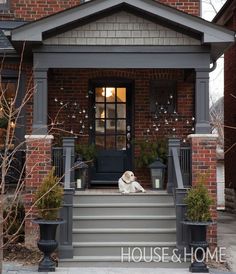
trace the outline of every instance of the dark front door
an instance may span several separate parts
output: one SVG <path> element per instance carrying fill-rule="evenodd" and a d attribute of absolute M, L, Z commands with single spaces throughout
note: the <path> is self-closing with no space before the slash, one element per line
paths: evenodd
<path fill-rule="evenodd" d="M 95 143 L 97 151 L 95 164 L 92 181 L 103 183 L 117 183 L 117 181 L 124 171 L 131 169 L 132 163 L 132 149 L 131 145 L 132 127 L 131 121 L 132 109 L 131 98 L 132 100 L 132 87 L 131 83 L 114 81 L 98 81 L 92 84 L 92 89 L 94 96 L 93 100 L 94 112 L 93 116 L 94 120 L 94 130 L 92 138 L 93 143 Z"/>

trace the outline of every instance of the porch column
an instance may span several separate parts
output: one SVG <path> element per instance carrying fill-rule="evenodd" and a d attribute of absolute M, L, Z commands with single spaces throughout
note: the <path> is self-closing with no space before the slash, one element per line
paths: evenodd
<path fill-rule="evenodd" d="M 53 137 L 54 136 L 48 135 L 47 122 L 47 106 L 48 102 L 47 79 L 47 69 L 34 69 L 34 85 L 35 91 L 33 97 L 33 115 L 32 134 L 25 136 L 26 140 L 26 163 L 25 186 L 24 204 L 26 211 L 28 214 L 25 223 L 25 245 L 28 247 L 36 246 L 38 235 L 38 227 L 31 221 L 37 216 L 35 208 L 32 206 L 34 202 L 34 194 L 36 190 L 41 184 L 44 178 L 52 168 L 51 160 L 52 158 L 51 152 Z"/>
<path fill-rule="evenodd" d="M 196 76 L 195 97 L 195 116 L 196 120 L 195 131 L 196 134 L 206 134 L 210 133 L 209 112 L 209 70 L 203 69 L 196 69 Z"/>
<path fill-rule="evenodd" d="M 35 135 L 43 135 L 47 134 L 48 130 L 47 124 L 48 104 L 48 88 L 47 73 L 48 69 L 40 69 L 38 68 L 34 70 L 34 84 L 35 90 L 33 98 L 33 123 L 32 128 L 34 136 Z"/>
<path fill-rule="evenodd" d="M 27 214 L 25 221 L 25 244 L 28 248 L 35 247 L 37 243 L 38 233 L 38 226 L 32 223 L 32 220 L 37 217 L 37 213 L 35 207 L 31 207 L 34 203 L 34 197 L 36 189 L 40 186 L 44 178 L 52 168 L 51 160 L 52 146 L 53 136 L 49 135 L 28 135 L 25 136 L 26 142 L 26 152 L 25 175 L 25 187 L 24 202 L 25 210 Z"/>
<path fill-rule="evenodd" d="M 217 193 L 216 170 L 216 155 L 217 135 L 209 134 L 193 134 L 188 136 L 191 146 L 192 151 L 191 155 L 192 171 L 192 185 L 194 186 L 198 184 L 201 179 L 200 175 L 203 176 L 204 182 L 210 194 L 214 201 L 213 205 L 211 207 L 211 216 L 213 221 L 216 221 L 217 217 Z M 217 243 L 217 223 L 208 227 L 208 241 L 211 248 L 216 247 Z"/>

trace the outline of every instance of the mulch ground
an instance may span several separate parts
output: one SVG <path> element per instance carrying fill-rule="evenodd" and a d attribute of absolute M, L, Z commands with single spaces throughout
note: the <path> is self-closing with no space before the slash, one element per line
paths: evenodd
<path fill-rule="evenodd" d="M 20 243 L 16 243 L 18 244 L 11 244 L 7 246 L 4 250 L 4 261 L 19 262 L 25 265 L 33 265 L 38 264 L 42 257 L 42 254 L 36 249 L 29 249 L 24 246 L 24 244 Z"/>

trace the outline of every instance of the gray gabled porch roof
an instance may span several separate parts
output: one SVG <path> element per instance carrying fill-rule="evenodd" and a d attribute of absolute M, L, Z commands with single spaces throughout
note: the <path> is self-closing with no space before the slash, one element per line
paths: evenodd
<path fill-rule="evenodd" d="M 152 0 L 93 0 L 83 4 L 58 13 L 27 24 L 12 31 L 12 41 L 15 42 L 28 41 L 34 43 L 42 43 L 44 39 L 72 28 L 78 25 L 85 24 L 89 21 L 92 21 L 98 17 L 118 10 L 128 10 L 143 15 L 146 19 L 155 20 L 180 31 L 188 34 L 201 40 L 202 45 L 211 45 L 211 59 L 216 60 L 235 40 L 235 36 L 234 32 L 210 22 L 204 20 L 198 17 L 187 14 L 165 5 Z"/>

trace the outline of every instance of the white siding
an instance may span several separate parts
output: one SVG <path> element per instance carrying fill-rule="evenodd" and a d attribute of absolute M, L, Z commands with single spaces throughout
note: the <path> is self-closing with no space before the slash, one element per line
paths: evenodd
<path fill-rule="evenodd" d="M 225 180 L 224 167 L 224 163 L 218 162 L 217 165 L 217 204 L 218 208 L 224 208 L 225 206 L 225 196 L 224 192 L 225 188 Z"/>

